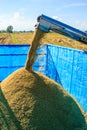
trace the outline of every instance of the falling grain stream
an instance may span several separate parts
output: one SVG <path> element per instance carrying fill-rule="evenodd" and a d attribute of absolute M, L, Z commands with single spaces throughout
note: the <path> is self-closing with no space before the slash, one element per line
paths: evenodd
<path fill-rule="evenodd" d="M 30 50 L 28 54 L 28 57 L 25 67 L 27 70 L 32 71 L 32 66 L 34 62 L 34 58 L 36 54 L 36 51 L 40 43 L 40 41 L 44 34 L 44 32 L 38 29 L 36 29 L 33 36 L 32 43 Z"/>

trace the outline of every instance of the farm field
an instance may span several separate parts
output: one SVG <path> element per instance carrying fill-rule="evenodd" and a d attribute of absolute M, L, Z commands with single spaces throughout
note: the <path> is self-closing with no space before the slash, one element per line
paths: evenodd
<path fill-rule="evenodd" d="M 47 44 L 49 43 L 61 46 L 63 46 L 71 48 L 79 49 L 83 50 L 87 50 L 87 44 L 82 43 L 71 39 L 67 38 L 66 37 L 61 35 L 57 33 L 46 33 L 42 39 L 41 40 L 41 44 Z M 7 33 L 0 33 L 0 44 L 31 44 L 32 39 L 33 35 L 33 32 L 23 32 L 19 33 L 20 32 L 16 33 L 9 33 L 11 34 Z"/>

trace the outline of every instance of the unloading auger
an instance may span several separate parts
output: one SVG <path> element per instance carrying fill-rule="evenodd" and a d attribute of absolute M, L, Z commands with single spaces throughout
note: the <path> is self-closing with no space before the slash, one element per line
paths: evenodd
<path fill-rule="evenodd" d="M 72 38 L 72 39 L 86 43 L 87 43 L 87 33 L 79 30 L 80 29 L 77 29 L 64 23 L 51 18 L 42 14 L 42 15 L 37 18 L 37 24 L 35 26 L 36 28 L 45 32 L 53 31 L 61 34 L 66 36 L 67 37 Z"/>

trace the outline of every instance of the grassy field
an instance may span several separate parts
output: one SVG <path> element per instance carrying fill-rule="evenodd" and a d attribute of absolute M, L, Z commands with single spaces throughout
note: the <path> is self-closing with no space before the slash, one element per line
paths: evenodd
<path fill-rule="evenodd" d="M 42 39 L 41 40 L 41 44 L 43 44 L 47 43 L 45 44 L 49 43 L 61 46 L 65 46 L 66 47 L 79 49 L 83 50 L 87 50 L 87 44 L 82 43 L 71 39 L 65 37 L 57 33 L 46 33 Z M 23 33 L 10 33 L 12 34 L 4 33 L 0 33 L 0 44 L 31 44 L 32 40 L 33 32 L 25 32 Z"/>

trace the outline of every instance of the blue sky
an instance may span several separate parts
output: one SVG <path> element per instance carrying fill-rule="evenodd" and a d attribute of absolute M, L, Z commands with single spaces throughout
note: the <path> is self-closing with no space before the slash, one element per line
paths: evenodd
<path fill-rule="evenodd" d="M 72 26 L 84 31 L 87 30 L 87 0 L 53 0 L 1 0 L 0 3 L 0 30 L 5 29 L 6 29 L 8 25 L 12 25 L 15 31 L 16 30 L 34 30 L 34 26 L 36 23 L 37 17 L 42 14 L 43 14 L 56 19 Z"/>

